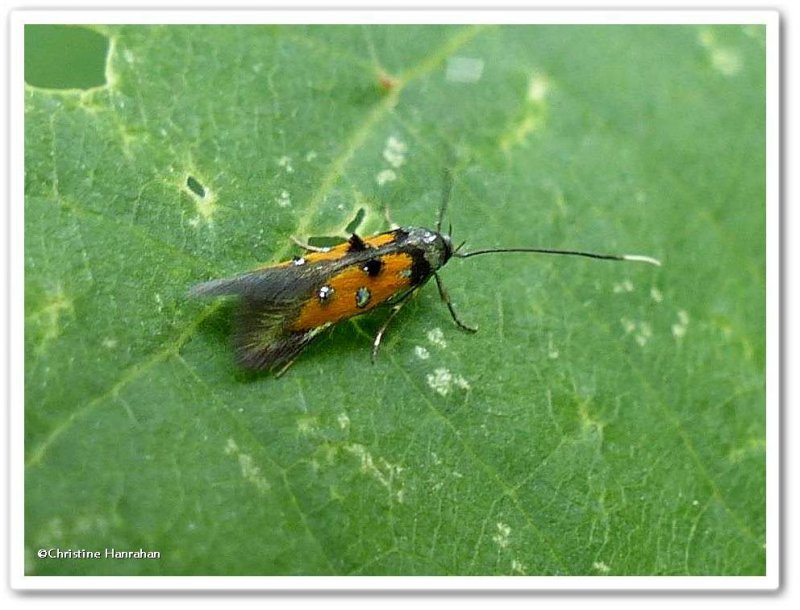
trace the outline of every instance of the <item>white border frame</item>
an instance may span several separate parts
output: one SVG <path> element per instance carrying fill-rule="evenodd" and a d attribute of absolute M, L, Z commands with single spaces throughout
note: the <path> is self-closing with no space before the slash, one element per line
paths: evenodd
<path fill-rule="evenodd" d="M 780 444 L 779 429 L 780 407 L 780 148 L 780 68 L 779 15 L 777 11 L 636 11 L 422 10 L 370 9 L 229 11 L 17 11 L 10 13 L 10 194 L 10 280 L 9 301 L 10 432 L 10 583 L 13 589 L 30 590 L 341 590 L 540 590 L 593 590 L 703 590 L 708 591 L 775 590 L 779 587 L 780 529 Z M 766 396 L 767 480 L 766 576 L 752 577 L 693 576 L 689 577 L 540 577 L 534 576 L 470 577 L 259 576 L 251 577 L 72 577 L 28 576 L 24 575 L 24 367 L 24 310 L 23 306 L 24 284 L 24 131 L 23 26 L 36 23 L 129 24 L 227 23 L 324 24 L 338 23 L 395 24 L 491 23 L 496 24 L 757 24 L 767 26 L 766 116 L 767 238 L 766 330 L 767 386 Z"/>

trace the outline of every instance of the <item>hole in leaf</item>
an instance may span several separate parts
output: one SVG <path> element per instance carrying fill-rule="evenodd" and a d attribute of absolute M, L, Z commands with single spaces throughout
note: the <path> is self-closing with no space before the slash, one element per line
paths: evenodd
<path fill-rule="evenodd" d="M 46 88 L 63 89 L 86 89 L 106 84 L 105 70 L 109 46 L 108 38 L 92 30 L 78 26 L 54 25 L 37 25 L 25 25 L 24 38 L 24 78 L 29 85 Z"/>
<path fill-rule="evenodd" d="M 341 236 L 316 236 L 308 238 L 307 243 L 312 246 L 321 248 L 328 247 L 332 247 L 343 243 L 343 240 Z"/>
<path fill-rule="evenodd" d="M 345 232 L 348 233 L 355 233 L 358 228 L 364 220 L 366 213 L 364 208 L 359 208 L 355 216 L 347 226 L 346 225 Z"/>
<path fill-rule="evenodd" d="M 202 198 L 205 197 L 206 191 L 202 184 L 192 176 L 188 176 L 186 182 L 187 186 L 193 193 Z"/>

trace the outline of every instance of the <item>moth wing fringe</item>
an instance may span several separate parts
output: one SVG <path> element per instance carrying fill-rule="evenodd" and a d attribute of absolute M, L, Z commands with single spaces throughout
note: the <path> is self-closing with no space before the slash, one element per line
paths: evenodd
<path fill-rule="evenodd" d="M 294 316 L 294 312 L 287 312 L 285 308 L 274 303 L 249 299 L 243 299 L 239 310 L 234 341 L 236 360 L 240 367 L 252 370 L 276 370 L 292 360 L 305 348 L 323 328 L 318 328 L 305 331 L 290 331 L 287 326 Z"/>

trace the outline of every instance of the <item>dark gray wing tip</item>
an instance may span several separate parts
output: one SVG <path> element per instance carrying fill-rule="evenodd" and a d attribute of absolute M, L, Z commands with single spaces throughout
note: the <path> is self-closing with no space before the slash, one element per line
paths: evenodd
<path fill-rule="evenodd" d="M 204 297 L 210 297 L 228 295 L 236 295 L 241 293 L 241 283 L 239 278 L 222 278 L 208 281 L 193 285 L 188 291 L 188 295 L 195 298 Z"/>

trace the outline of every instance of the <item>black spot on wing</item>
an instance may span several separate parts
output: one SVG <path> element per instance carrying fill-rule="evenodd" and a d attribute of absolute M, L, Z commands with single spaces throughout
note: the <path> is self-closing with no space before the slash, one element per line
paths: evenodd
<path fill-rule="evenodd" d="M 362 265 L 362 270 L 366 273 L 371 277 L 375 277 L 380 274 L 381 270 L 383 266 L 383 262 L 379 259 L 371 259 Z"/>
<path fill-rule="evenodd" d="M 349 245 L 348 252 L 360 252 L 366 250 L 369 246 L 364 242 L 362 238 L 355 233 L 353 233 L 348 241 Z"/>

